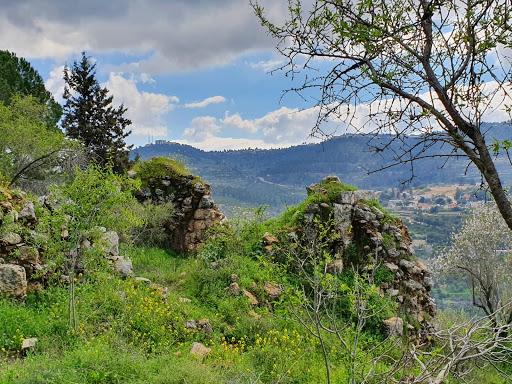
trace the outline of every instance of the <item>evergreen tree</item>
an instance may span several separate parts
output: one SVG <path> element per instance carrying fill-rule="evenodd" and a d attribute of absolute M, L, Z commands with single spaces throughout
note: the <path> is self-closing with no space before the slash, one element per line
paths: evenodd
<path fill-rule="evenodd" d="M 48 106 L 44 117 L 47 127 L 57 131 L 56 125 L 62 115 L 62 107 L 56 102 L 51 94 L 45 87 L 44 81 L 37 71 L 23 58 L 19 58 L 12 52 L 0 50 L 0 101 L 6 106 L 10 105 L 14 95 L 19 94 L 23 97 L 28 96 L 33 96 L 40 104 Z"/>
<path fill-rule="evenodd" d="M 96 162 L 101 165 L 105 165 L 109 161 L 113 161 L 113 168 L 117 173 L 121 173 L 127 169 L 129 160 L 129 151 L 133 146 L 127 147 L 124 139 L 132 132 L 125 130 L 132 122 L 123 116 L 127 109 L 122 105 L 117 108 L 112 107 L 113 96 L 109 96 L 107 88 L 101 87 L 95 77 L 96 73 L 96 66 L 83 51 L 81 62 L 75 61 L 71 69 L 66 67 L 64 72 L 65 88 L 63 96 L 66 100 L 62 125 L 69 137 L 81 140 L 89 150 Z"/>

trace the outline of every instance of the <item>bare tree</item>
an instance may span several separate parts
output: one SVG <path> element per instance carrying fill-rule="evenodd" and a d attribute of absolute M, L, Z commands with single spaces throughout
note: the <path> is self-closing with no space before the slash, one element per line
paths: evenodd
<path fill-rule="evenodd" d="M 320 112 L 312 135 L 323 134 L 321 123 L 330 120 L 343 121 L 362 132 L 371 132 L 373 139 L 371 145 L 377 152 L 389 149 L 394 150 L 396 163 L 410 163 L 414 160 L 433 156 L 464 157 L 477 167 L 488 186 L 508 227 L 512 229 L 512 209 L 494 162 L 493 155 L 510 149 L 511 142 L 490 142 L 482 128 L 482 120 L 491 114 L 503 116 L 502 121 L 510 119 L 512 100 L 509 85 L 512 73 L 511 59 L 508 55 L 512 46 L 511 2 L 507 0 L 314 0 L 310 9 L 305 9 L 300 0 L 288 0 L 290 18 L 280 27 L 268 19 L 260 2 L 265 0 L 250 0 L 255 12 L 271 35 L 278 40 L 278 50 L 288 61 L 282 68 L 293 78 L 301 72 L 305 74 L 303 83 L 290 91 L 316 97 Z M 437 144 L 447 144 L 453 149 L 447 154 L 429 152 Z M 360 107 L 368 111 L 366 122 L 353 120 Z M 391 141 L 380 141 L 379 134 L 390 133 Z M 411 135 L 417 135 L 417 140 L 406 140 Z M 399 146 L 390 146 L 395 141 Z"/>
<path fill-rule="evenodd" d="M 340 257 L 333 254 L 332 246 L 339 237 L 333 229 L 332 220 L 323 223 L 315 221 L 310 228 L 315 228 L 315 235 L 294 243 L 288 251 L 288 260 L 279 267 L 282 268 L 280 275 L 284 278 L 291 275 L 298 284 L 294 289 L 288 289 L 284 295 L 294 320 L 301 324 L 311 336 L 318 340 L 324 360 L 327 384 L 331 382 L 331 350 L 333 346 L 340 352 L 340 360 L 346 369 L 348 384 L 371 382 L 387 375 L 394 370 L 394 366 L 383 371 L 382 363 L 401 341 L 399 337 L 385 337 L 370 348 L 363 348 L 363 336 L 370 322 L 377 318 L 389 308 L 391 298 L 375 300 L 380 295 L 373 281 L 373 275 L 380 262 L 377 253 L 373 264 L 365 265 L 365 272 L 359 271 L 357 265 L 346 266 L 351 270 L 349 281 L 343 281 L 338 275 L 342 269 Z M 280 266 L 273 266 L 274 271 Z"/>
<path fill-rule="evenodd" d="M 509 365 L 512 358 L 512 348 L 510 347 L 512 340 L 510 336 L 511 324 L 500 325 L 497 330 L 488 316 L 482 318 L 474 319 L 459 323 L 447 328 L 433 332 L 428 343 L 410 345 L 407 351 L 396 359 L 390 356 L 392 369 L 380 383 L 415 384 L 440 384 L 450 377 L 465 383 L 475 368 L 479 369 L 486 365 L 492 365 L 505 379 L 512 380 L 508 369 L 504 370 L 503 365 Z M 501 307 L 499 311 L 508 310 Z"/>

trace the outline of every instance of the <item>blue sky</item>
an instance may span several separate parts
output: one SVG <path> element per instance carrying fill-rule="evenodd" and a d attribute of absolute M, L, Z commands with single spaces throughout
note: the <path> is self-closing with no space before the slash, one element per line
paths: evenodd
<path fill-rule="evenodd" d="M 254 15 L 248 0 L 127 0 L 77 2 L 66 0 L 51 0 L 43 2 L 27 0 L 9 1 L 0 0 L 0 6 L 4 11 L 0 17 L 0 49 L 7 49 L 30 61 L 43 77 L 49 89 L 60 102 L 63 89 L 62 73 L 64 65 L 70 66 L 84 51 L 97 62 L 97 79 L 113 93 L 115 103 L 123 102 L 128 109 L 127 116 L 133 120 L 132 133 L 127 139 L 128 144 L 145 145 L 149 141 L 162 139 L 186 143 L 205 150 L 284 147 L 314 141 L 307 137 L 316 119 L 316 109 L 311 109 L 313 102 L 308 103 L 293 95 L 282 97 L 283 91 L 294 85 L 283 73 L 267 74 L 283 62 L 275 49 L 276 42 L 270 39 Z M 285 15 L 285 2 L 262 0 L 269 14 L 279 19 Z"/>
<path fill-rule="evenodd" d="M 275 47 L 277 42 L 270 38 L 255 16 L 248 0 L 94 0 L 82 1 L 60 0 L 0 0 L 0 49 L 12 51 L 30 61 L 45 79 L 47 87 L 60 102 L 63 89 L 62 73 L 65 65 L 71 66 L 84 51 L 97 62 L 97 79 L 113 93 L 115 103 L 124 103 L 128 110 L 127 115 L 133 122 L 127 142 L 138 146 L 147 144 L 151 140 L 172 140 L 206 150 L 285 147 L 315 141 L 308 136 L 315 124 L 318 112 L 314 99 L 303 100 L 292 93 L 282 98 L 284 90 L 302 85 L 300 80 L 293 83 L 281 71 L 269 76 L 268 71 L 284 64 Z M 385 103 L 374 105 L 343 106 L 350 114 L 353 127 L 371 130 L 373 122 L 367 121 L 370 111 L 390 109 L 393 103 Z M 287 15 L 286 0 L 259 0 L 269 18 L 279 24 Z M 340 121 L 331 121 L 323 126 L 325 133 L 345 133 L 347 125 Z M 485 121 L 506 121 L 510 116 L 495 108 L 488 108 Z M 324 59 L 315 65 L 321 69 L 329 68 L 329 62 Z M 496 89 L 497 85 L 489 82 L 490 89 Z M 420 95 L 428 100 L 431 94 Z"/>

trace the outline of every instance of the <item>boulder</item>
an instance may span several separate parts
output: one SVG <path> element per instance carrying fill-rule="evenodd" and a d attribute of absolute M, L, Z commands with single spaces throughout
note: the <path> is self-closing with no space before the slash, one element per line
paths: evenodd
<path fill-rule="evenodd" d="M 341 181 L 338 176 L 334 175 L 330 175 L 322 179 L 321 183 L 324 184 L 341 184 Z"/>
<path fill-rule="evenodd" d="M 152 282 L 151 280 L 143 277 L 135 277 L 135 281 L 138 283 L 144 284 L 148 286 L 148 287 L 151 286 Z"/>
<path fill-rule="evenodd" d="M 31 201 L 25 201 L 24 206 L 24 208 L 20 211 L 18 215 L 19 219 L 25 219 L 31 222 L 35 222 L 37 219 L 35 214 L 34 203 Z"/>
<path fill-rule="evenodd" d="M 241 290 L 237 282 L 234 282 L 230 284 L 230 285 L 227 289 L 228 293 L 232 296 L 236 296 L 240 295 L 241 291 Z"/>
<path fill-rule="evenodd" d="M 36 265 L 40 263 L 39 251 L 35 248 L 28 246 L 23 246 L 18 249 L 18 263 L 22 265 Z"/>
<path fill-rule="evenodd" d="M 107 255 L 118 256 L 119 254 L 119 237 L 116 231 L 108 231 L 103 234 L 99 240 L 99 242 Z"/>
<path fill-rule="evenodd" d="M 15 245 L 21 243 L 22 243 L 22 239 L 20 235 L 16 233 L 11 233 L 13 232 L 0 236 L 0 243 L 2 243 L 6 245 Z"/>
<path fill-rule="evenodd" d="M 344 191 L 340 192 L 335 201 L 339 204 L 349 205 L 353 205 L 362 200 L 370 201 L 375 199 L 376 195 L 374 191 L 366 190 L 358 190 L 354 191 Z"/>
<path fill-rule="evenodd" d="M 189 353 L 196 356 L 201 360 L 206 356 L 210 354 L 211 352 L 211 348 L 206 348 L 203 344 L 198 342 L 194 342 L 191 348 Z"/>
<path fill-rule="evenodd" d="M 23 349 L 21 350 L 29 350 L 35 348 L 36 344 L 37 344 L 38 340 L 37 338 L 29 338 L 24 340 L 23 340 L 21 348 Z"/>
<path fill-rule="evenodd" d="M 274 244 L 276 244 L 280 241 L 276 237 L 267 232 L 263 235 L 263 242 L 265 246 L 270 246 Z"/>
<path fill-rule="evenodd" d="M 0 264 L 0 292 L 3 294 L 19 297 L 24 297 L 27 292 L 27 282 L 25 269 L 21 266 L 13 264 Z"/>
<path fill-rule="evenodd" d="M 194 320 L 189 320 L 185 322 L 185 328 L 189 330 L 193 330 L 197 329 L 197 322 Z"/>
<path fill-rule="evenodd" d="M 205 333 L 205 334 L 209 333 L 213 333 L 213 330 L 211 325 L 208 319 L 204 318 L 206 319 L 199 320 L 197 323 L 197 328 L 201 333 Z"/>
<path fill-rule="evenodd" d="M 133 275 L 133 266 L 131 261 L 128 257 L 122 256 L 115 256 L 108 259 L 111 260 L 113 269 L 118 272 L 124 277 L 130 276 Z"/>

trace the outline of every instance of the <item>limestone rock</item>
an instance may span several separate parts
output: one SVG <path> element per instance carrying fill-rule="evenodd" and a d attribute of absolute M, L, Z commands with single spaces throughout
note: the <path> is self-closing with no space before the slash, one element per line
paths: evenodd
<path fill-rule="evenodd" d="M 408 260 L 403 259 L 400 261 L 400 265 L 402 268 L 403 269 L 408 271 L 413 269 L 415 266 L 416 265 L 412 262 Z"/>
<path fill-rule="evenodd" d="M 197 322 L 194 320 L 189 320 L 185 322 L 185 328 L 189 330 L 193 330 L 197 329 Z"/>
<path fill-rule="evenodd" d="M 172 218 L 165 223 L 164 228 L 166 236 L 164 247 L 179 253 L 188 252 L 198 252 L 201 244 L 204 240 L 208 229 L 215 225 L 226 221 L 226 217 L 218 209 L 210 193 L 211 189 L 209 185 L 203 182 L 193 175 L 179 175 L 171 174 L 152 179 L 147 187 L 136 194 L 136 198 L 141 202 L 149 201 L 159 203 L 171 202 L 173 206 Z"/>
<path fill-rule="evenodd" d="M 266 232 L 263 237 L 263 242 L 265 246 L 270 246 L 274 244 L 277 244 L 279 241 L 276 237 L 267 232 Z"/>
<path fill-rule="evenodd" d="M 0 292 L 3 294 L 10 295 L 18 297 L 24 297 L 27 292 L 27 284 L 26 273 L 25 269 L 21 266 L 12 264 L 0 264 Z"/>
<path fill-rule="evenodd" d="M 237 282 L 232 282 L 228 288 L 227 287 L 228 293 L 232 296 L 236 296 L 240 295 L 241 291 L 241 290 Z"/>
<path fill-rule="evenodd" d="M 27 284 L 27 292 L 40 292 L 44 289 L 43 288 L 40 282 L 36 281 L 28 281 Z"/>
<path fill-rule="evenodd" d="M 23 246 L 18 249 L 19 256 L 18 257 L 18 263 L 22 265 L 27 265 L 29 264 L 36 265 L 40 263 L 39 251 L 35 248 L 28 246 Z"/>
<path fill-rule="evenodd" d="M 364 190 L 358 190 L 354 191 L 341 191 L 335 201 L 339 204 L 349 205 L 353 205 L 362 200 L 370 201 L 376 198 L 376 195 L 374 191 Z"/>
<path fill-rule="evenodd" d="M 14 245 L 18 244 L 22 242 L 22 239 L 20 235 L 16 233 L 11 233 L 13 232 L 0 236 L 0 243 L 2 243 L 6 245 Z"/>
<path fill-rule="evenodd" d="M 29 350 L 35 348 L 36 344 L 37 344 L 38 340 L 37 338 L 29 338 L 24 340 L 23 340 L 21 348 L 23 349 L 21 350 Z"/>
<path fill-rule="evenodd" d="M 109 231 L 104 233 L 101 237 L 99 241 L 99 242 L 107 255 L 118 256 L 119 254 L 119 237 L 116 231 Z"/>
<path fill-rule="evenodd" d="M 259 303 L 256 297 L 250 292 L 246 290 L 243 290 L 243 294 L 249 299 L 249 303 L 253 306 L 257 306 Z"/>
<path fill-rule="evenodd" d="M 321 184 L 341 184 L 341 181 L 338 176 L 334 175 L 330 175 L 322 179 L 322 180 Z"/>
<path fill-rule="evenodd" d="M 404 321 L 399 317 L 391 317 L 383 322 L 383 333 L 391 337 L 400 337 L 403 335 Z"/>
<path fill-rule="evenodd" d="M 327 263 L 327 272 L 333 275 L 338 275 L 342 273 L 343 271 L 344 264 L 343 263 L 343 259 L 339 258 L 341 259 L 335 259 Z"/>
<path fill-rule="evenodd" d="M 396 273 L 399 269 L 399 268 L 396 264 L 389 262 L 384 264 L 392 273 Z"/>
<path fill-rule="evenodd" d="M 208 319 L 204 318 L 206 319 L 199 320 L 197 323 L 197 328 L 201 333 L 205 333 L 205 334 L 209 333 L 213 333 L 213 330 L 210 323 Z"/>
<path fill-rule="evenodd" d="M 199 208 L 202 209 L 209 209 L 214 207 L 214 201 L 212 197 L 210 196 L 202 196 L 202 197 L 199 203 Z"/>
<path fill-rule="evenodd" d="M 266 282 L 263 288 L 266 293 L 270 298 L 272 300 L 278 300 L 284 291 L 284 289 L 277 284 L 276 283 Z"/>
<path fill-rule="evenodd" d="M 131 261 L 128 257 L 124 256 L 115 256 L 110 258 L 109 258 L 112 262 L 112 266 L 114 270 L 118 272 L 124 277 L 130 276 L 133 275 L 133 266 Z"/>
<path fill-rule="evenodd" d="M 189 353 L 196 356 L 201 360 L 206 356 L 210 354 L 211 352 L 211 348 L 206 348 L 203 344 L 198 342 L 194 342 L 191 348 Z"/>
<path fill-rule="evenodd" d="M 35 222 L 37 219 L 35 214 L 34 203 L 31 201 L 25 201 L 24 204 L 24 208 L 20 211 L 18 215 L 19 219 L 25 219 L 31 222 Z"/>
<path fill-rule="evenodd" d="M 151 286 L 152 282 L 151 280 L 143 277 L 135 277 L 135 281 L 139 283 L 147 285 L 148 287 Z"/>
<path fill-rule="evenodd" d="M 318 184 L 311 184 L 310 186 L 306 187 L 307 194 L 308 196 L 315 192 L 321 186 Z"/>

